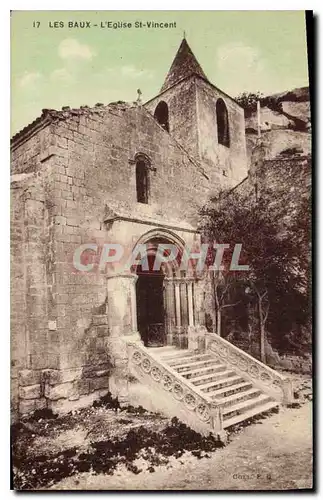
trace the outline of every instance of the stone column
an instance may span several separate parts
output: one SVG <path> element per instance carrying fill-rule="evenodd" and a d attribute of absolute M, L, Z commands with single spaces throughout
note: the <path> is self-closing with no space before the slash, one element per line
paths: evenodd
<path fill-rule="evenodd" d="M 205 315 L 203 299 L 204 285 L 204 280 L 199 279 L 193 283 L 194 294 L 195 314 L 195 325 L 205 325 Z"/>
<path fill-rule="evenodd" d="M 165 299 L 166 323 L 167 345 L 173 345 L 173 339 L 175 331 L 175 316 L 174 287 L 174 283 L 172 278 L 165 278 L 164 281 Z"/>
<path fill-rule="evenodd" d="M 180 331 L 181 327 L 181 309 L 180 290 L 180 282 L 175 282 L 175 298 L 176 318 L 176 326 L 179 331 Z"/>
<path fill-rule="evenodd" d="M 196 328 L 195 329 L 194 307 L 193 284 L 193 280 L 187 280 L 188 300 L 188 312 L 189 316 L 188 337 L 188 349 L 194 351 L 198 351 L 199 347 L 198 340 L 198 332 Z"/>
<path fill-rule="evenodd" d="M 194 326 L 195 322 L 194 323 L 194 318 L 193 299 L 193 283 L 192 281 L 188 281 L 187 283 L 188 299 L 188 312 L 189 322 L 189 326 Z"/>
<path fill-rule="evenodd" d="M 183 303 L 181 300 L 181 289 L 180 291 L 181 284 L 181 280 L 177 278 L 174 278 L 175 294 L 175 298 L 176 320 L 176 332 L 175 345 L 180 348 L 184 347 L 183 337 L 182 332 L 183 332 L 182 321 L 182 313 L 181 309 L 183 305 Z"/>
<path fill-rule="evenodd" d="M 136 291 L 135 286 L 138 277 L 136 274 L 128 273 L 122 274 L 112 274 L 107 276 L 108 311 L 110 334 L 111 337 L 129 335 L 137 331 Z"/>
<path fill-rule="evenodd" d="M 204 351 L 206 347 L 206 337 L 207 331 L 205 327 L 205 321 L 204 298 L 204 289 L 205 283 L 203 279 L 199 279 L 191 282 L 192 289 L 193 307 L 193 317 L 194 315 L 193 324 L 194 326 L 189 328 L 189 343 L 191 347 L 200 351 Z"/>
<path fill-rule="evenodd" d="M 123 274 L 112 274 L 107 276 L 108 314 L 109 331 L 108 354 L 111 365 L 111 372 L 109 389 L 113 396 L 118 398 L 120 403 L 128 403 L 128 366 L 127 341 L 133 340 L 140 341 L 140 336 L 137 330 L 136 295 L 135 285 L 137 280 L 137 274 L 125 273 Z"/>
<path fill-rule="evenodd" d="M 181 319 L 182 329 L 184 332 L 187 328 L 189 323 L 188 312 L 188 300 L 187 283 L 186 279 L 182 279 L 180 283 L 180 291 L 181 311 Z"/>

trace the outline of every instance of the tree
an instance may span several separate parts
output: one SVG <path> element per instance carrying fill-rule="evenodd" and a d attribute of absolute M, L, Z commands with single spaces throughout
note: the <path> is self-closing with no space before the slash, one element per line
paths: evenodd
<path fill-rule="evenodd" d="M 222 314 L 224 308 L 233 307 L 239 303 L 239 301 L 232 303 L 228 302 L 228 298 L 230 289 L 234 282 L 234 276 L 227 271 L 222 272 L 210 271 L 215 304 L 216 320 L 215 329 L 217 334 L 221 337 L 222 331 Z"/>
<path fill-rule="evenodd" d="M 250 117 L 257 109 L 257 101 L 261 100 L 263 97 L 263 93 L 262 95 L 259 91 L 255 93 L 245 92 L 244 92 L 240 94 L 236 97 L 236 100 L 241 107 L 244 108 L 246 118 Z"/>
<path fill-rule="evenodd" d="M 206 264 L 209 271 L 208 273 L 212 287 L 212 291 L 214 300 L 215 322 L 213 322 L 213 332 L 221 336 L 222 330 L 222 315 L 223 309 L 237 305 L 239 301 L 230 304 L 230 291 L 234 282 L 234 278 L 233 274 L 229 272 L 229 266 L 228 255 L 226 254 L 222 255 L 221 262 L 221 272 L 209 268 L 214 264 L 216 255 L 216 250 L 212 245 L 213 242 L 208 239 L 210 235 L 205 230 L 203 237 L 203 241 L 208 243 L 208 251 L 206 259 Z"/>
<path fill-rule="evenodd" d="M 301 271 L 302 267 L 302 257 L 295 238 L 291 238 L 289 234 L 280 230 L 280 223 L 279 216 L 271 209 L 265 196 L 254 203 L 234 190 L 226 196 L 222 196 L 218 202 L 209 204 L 201 212 L 201 229 L 207 239 L 218 243 L 229 243 L 231 253 L 235 244 L 241 244 L 240 264 L 245 264 L 249 266 L 249 270 L 239 271 L 226 268 L 226 273 L 229 273 L 231 281 L 243 281 L 245 285 L 245 291 L 257 305 L 260 354 L 261 361 L 265 362 L 265 350 L 266 326 L 270 312 L 271 303 L 276 300 L 276 294 L 283 295 L 285 290 L 289 290 L 290 295 L 289 299 L 304 286 L 304 275 Z"/>

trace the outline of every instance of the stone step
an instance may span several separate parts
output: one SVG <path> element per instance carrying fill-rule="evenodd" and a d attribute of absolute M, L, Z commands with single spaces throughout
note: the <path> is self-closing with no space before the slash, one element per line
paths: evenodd
<path fill-rule="evenodd" d="M 187 373 L 184 373 L 183 376 L 193 382 L 193 381 L 198 383 L 200 380 L 202 381 L 209 376 L 211 376 L 216 373 L 222 372 L 228 369 L 226 365 L 218 364 L 216 364 L 216 365 L 191 371 Z"/>
<path fill-rule="evenodd" d="M 192 371 L 195 369 L 212 366 L 217 366 L 218 364 L 213 358 L 209 360 L 192 362 L 178 365 L 174 366 L 169 365 L 179 373 L 184 374 L 182 373 L 187 373 Z"/>
<path fill-rule="evenodd" d="M 262 394 L 261 390 L 257 388 L 253 388 L 248 390 L 239 392 L 223 398 L 216 400 L 224 407 L 231 407 L 235 405 L 236 403 L 245 401 L 250 400 L 259 396 Z"/>
<path fill-rule="evenodd" d="M 221 379 L 217 381 L 206 384 L 202 386 L 199 386 L 199 390 L 203 391 L 204 392 L 210 392 L 210 391 L 230 386 L 243 382 L 244 380 L 243 378 L 234 374 L 235 375 L 231 376 Z"/>
<path fill-rule="evenodd" d="M 175 350 L 171 352 L 167 352 L 163 353 L 162 357 L 163 361 L 167 362 L 170 361 L 175 360 L 180 358 L 184 358 L 194 356 L 195 353 L 193 351 L 186 349 L 181 349 L 175 348 Z"/>
<path fill-rule="evenodd" d="M 201 361 L 211 361 L 215 362 L 214 357 L 208 354 L 199 354 L 201 355 L 193 354 L 189 354 L 191 355 L 183 356 L 185 357 L 179 356 L 170 360 L 166 360 L 165 358 L 162 358 L 163 361 L 167 363 L 171 367 L 176 369 L 177 366 L 184 365 L 189 365 L 189 364 Z"/>
<path fill-rule="evenodd" d="M 256 415 L 269 411 L 275 408 L 279 407 L 279 403 L 278 403 L 274 401 L 270 401 L 266 403 L 261 405 L 257 405 L 257 406 L 244 412 L 244 413 L 236 415 L 230 418 L 224 420 L 223 423 L 224 428 L 227 428 L 231 426 L 253 417 Z"/>
<path fill-rule="evenodd" d="M 240 402 L 234 405 L 229 407 L 223 411 L 223 419 L 225 420 L 244 413 L 252 409 L 262 405 L 271 401 L 271 397 L 265 394 L 260 394 L 260 395 L 250 400 Z"/>
<path fill-rule="evenodd" d="M 243 381 L 245 382 L 239 383 L 229 387 L 225 387 L 218 390 L 208 392 L 208 396 L 212 399 L 219 399 L 224 398 L 237 393 L 251 389 L 253 386 L 252 382 L 247 381 Z"/>
<path fill-rule="evenodd" d="M 182 351 L 174 346 L 165 346 L 161 347 L 149 347 L 147 348 L 149 352 L 154 352 L 152 353 L 160 355 L 160 357 L 164 358 L 164 356 L 171 356 L 171 357 L 175 356 Z"/>
<path fill-rule="evenodd" d="M 213 371 L 213 373 L 203 377 L 199 379 L 195 378 L 189 378 L 190 382 L 194 385 L 198 386 L 200 388 L 212 383 L 213 382 L 226 378 L 236 375 L 237 375 L 235 371 L 232 369 L 228 369 L 226 366 L 223 370 L 219 371 Z M 186 374 L 182 375 L 185 376 Z"/>
<path fill-rule="evenodd" d="M 238 374 L 230 365 L 222 364 L 220 360 L 214 358 L 211 354 L 199 353 L 186 349 L 180 349 L 174 346 L 165 346 L 161 347 L 149 348 L 153 355 L 157 356 L 165 363 L 196 387 L 196 389 L 206 394 L 209 399 L 214 400 L 221 405 L 223 413 L 223 428 L 227 428 L 261 413 L 267 412 L 275 408 L 279 407 L 279 403 L 272 400 L 272 398 L 253 385 L 254 384 Z"/>

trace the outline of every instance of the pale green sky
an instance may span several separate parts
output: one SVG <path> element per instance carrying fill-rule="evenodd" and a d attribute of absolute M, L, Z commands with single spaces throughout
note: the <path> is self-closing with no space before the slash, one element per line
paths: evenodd
<path fill-rule="evenodd" d="M 305 22 L 304 11 L 153 11 L 149 12 L 109 11 L 14 11 L 11 21 L 12 128 L 13 134 L 40 115 L 42 108 L 60 108 L 65 105 L 76 107 L 86 104 L 91 106 L 98 102 L 107 103 L 117 100 L 134 101 L 137 96 L 136 89 L 141 88 L 144 102 L 157 95 L 181 41 L 184 29 L 189 44 L 210 81 L 221 89 L 234 97 L 243 91 L 259 91 L 268 94 L 308 85 Z M 117 20 L 135 23 L 137 21 L 176 22 L 176 29 L 131 28 L 127 29 L 102 29 L 92 25 Z M 91 21 L 92 28 L 67 28 L 66 23 L 70 21 Z M 61 28 L 49 28 L 49 22 L 63 21 L 65 26 Z M 33 21 L 40 21 L 40 28 L 33 27 Z"/>

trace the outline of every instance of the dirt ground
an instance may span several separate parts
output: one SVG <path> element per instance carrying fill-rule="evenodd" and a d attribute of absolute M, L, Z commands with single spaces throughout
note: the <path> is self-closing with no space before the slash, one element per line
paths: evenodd
<path fill-rule="evenodd" d="M 310 380 L 305 376 L 294 376 L 297 400 L 294 407 L 284 408 L 261 419 L 257 419 L 248 425 L 240 425 L 230 430 L 228 446 L 222 447 L 209 438 L 204 439 L 175 420 L 171 421 L 160 416 L 131 408 L 121 411 L 116 406 L 91 408 L 57 419 L 40 419 L 26 422 L 15 430 L 14 455 L 15 489 L 80 490 L 273 490 L 306 489 L 312 487 L 312 409 Z"/>

